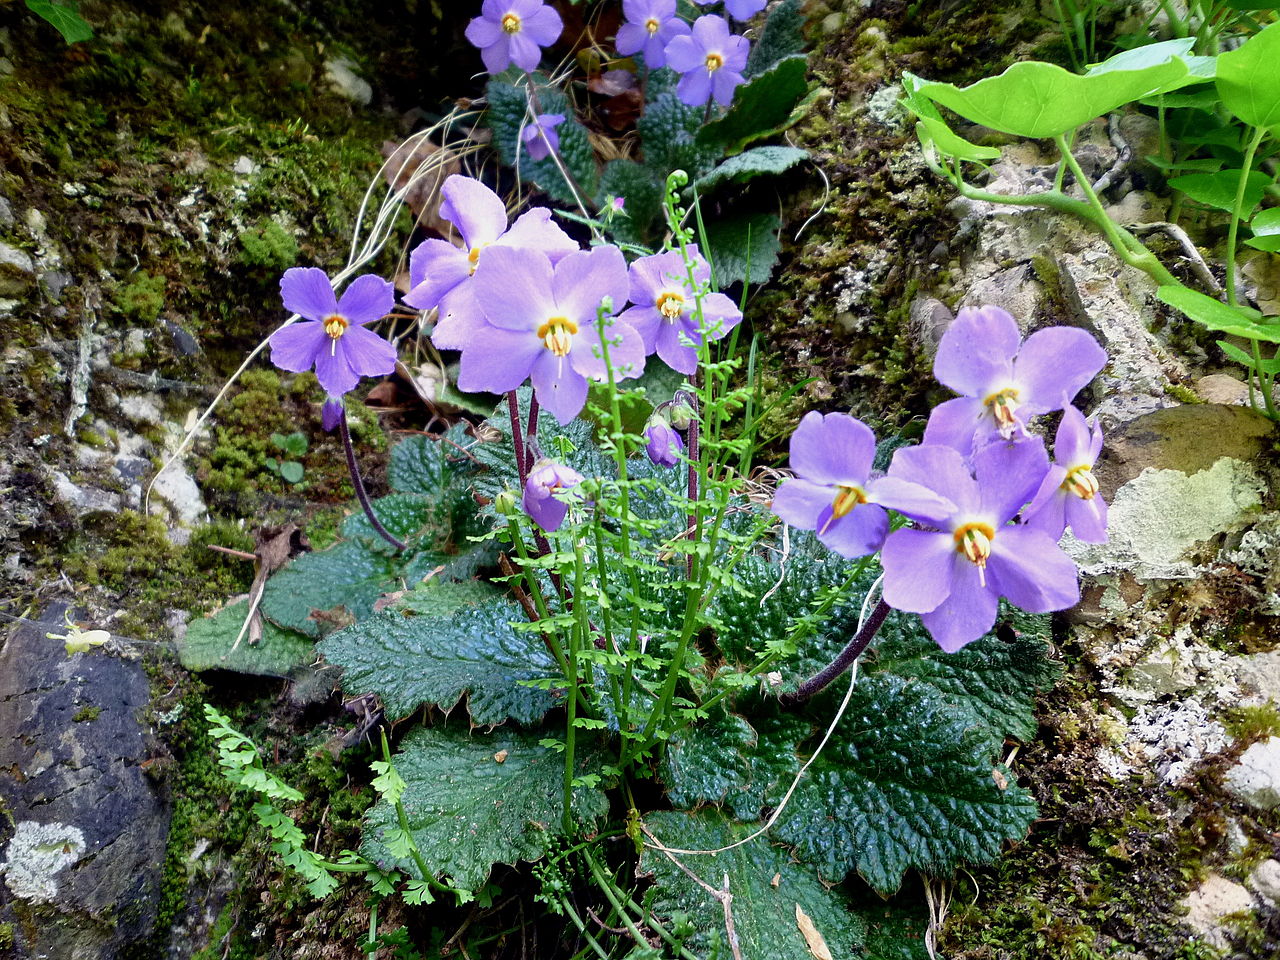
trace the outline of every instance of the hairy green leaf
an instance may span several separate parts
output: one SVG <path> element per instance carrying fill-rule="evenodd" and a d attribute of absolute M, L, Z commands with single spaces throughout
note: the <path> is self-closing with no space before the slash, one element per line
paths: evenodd
<path fill-rule="evenodd" d="M 425 702 L 449 712 L 465 694 L 473 723 L 489 725 L 512 719 L 527 725 L 541 719 L 556 703 L 549 691 L 533 688 L 527 683 L 558 675 L 558 670 L 536 632 L 516 632 L 510 624 L 524 619 L 519 606 L 501 599 L 474 606 L 455 599 L 437 615 L 411 616 L 386 610 L 331 635 L 318 646 L 327 661 L 343 668 L 343 689 L 351 694 L 376 693 L 392 719 L 407 716 Z"/>
<path fill-rule="evenodd" d="M 563 758 L 557 751 L 539 745 L 539 736 L 504 728 L 486 736 L 436 727 L 419 729 L 406 736 L 394 764 L 405 784 L 403 799 L 412 838 L 429 872 L 436 877 L 448 876 L 465 889 L 476 889 L 485 881 L 494 863 L 512 864 L 540 859 L 563 830 Z M 384 869 L 394 867 L 417 879 L 424 879 L 412 858 L 393 855 L 384 839 L 400 827 L 394 807 L 382 801 L 367 813 L 362 853 Z M 573 798 L 573 817 L 578 827 L 587 834 L 608 810 L 607 797 L 597 789 L 577 788 Z M 579 739 L 578 770 L 591 772 L 598 755 Z"/>
<path fill-rule="evenodd" d="M 262 605 L 263 614 L 274 623 L 315 638 L 329 632 L 343 620 L 322 615 L 339 607 L 358 620 L 371 614 L 376 600 L 384 593 L 398 587 L 396 560 L 384 554 L 371 551 L 360 542 L 344 541 L 327 550 L 302 555 L 275 574 L 266 584 Z"/>
<path fill-rule="evenodd" d="M 661 184 L 673 170 L 683 169 L 693 180 L 700 176 L 715 163 L 722 151 L 719 145 L 702 143 L 697 138 L 702 125 L 703 110 L 685 105 L 673 91 L 659 95 L 646 105 L 644 113 L 637 122 L 636 128 L 640 137 L 645 165 Z"/>
<path fill-rule="evenodd" d="M 247 633 L 236 649 L 232 650 L 247 614 L 248 604 L 243 601 L 227 607 L 210 616 L 193 621 L 179 645 L 179 660 L 186 669 L 193 671 L 220 669 L 255 675 L 286 676 L 292 669 L 315 660 L 315 645 L 309 637 L 264 620 L 261 639 L 256 643 L 250 643 Z"/>
<path fill-rule="evenodd" d="M 786 146 L 766 146 L 748 150 L 721 163 L 710 172 L 693 183 L 693 189 L 700 194 L 707 194 L 717 187 L 726 184 L 742 184 L 758 176 L 780 174 L 808 158 L 809 154 L 807 150 Z"/>
<path fill-rule="evenodd" d="M 781 221 L 776 213 L 750 212 L 714 219 L 706 224 L 706 253 L 713 264 L 717 284 L 723 288 L 739 282 L 762 284 L 768 280 L 776 264 L 781 247 L 779 236 Z"/>
<path fill-rule="evenodd" d="M 1218 55 L 1216 85 L 1222 101 L 1235 116 L 1255 127 L 1273 128 L 1280 127 L 1280 23 L 1274 23 L 1251 37 L 1237 49 Z"/>
<path fill-rule="evenodd" d="M 661 213 L 662 204 L 663 182 L 653 169 L 624 158 L 611 161 L 605 168 L 601 178 L 601 203 L 606 195 L 625 198 L 625 216 L 615 217 L 609 229 L 616 237 L 626 242 L 643 242 Z"/>
<path fill-rule="evenodd" d="M 650 847 L 643 851 L 639 870 L 652 875 L 656 884 L 646 897 L 646 905 L 667 923 L 676 914 L 686 914 L 697 930 L 689 942 L 700 955 L 728 957 L 740 954 L 753 960 L 791 960 L 813 956 L 796 910 L 803 912 L 835 958 L 864 956 L 865 923 L 848 909 L 846 898 L 826 887 L 812 871 L 762 836 L 715 856 L 668 854 Z M 665 847 L 706 851 L 726 846 L 748 836 L 755 828 L 726 820 L 722 815 L 710 810 L 696 813 L 659 812 L 646 817 L 646 825 Z M 724 890 L 732 897 L 730 911 L 737 947 L 731 946 L 723 902 L 711 892 Z"/>
<path fill-rule="evenodd" d="M 446 491 L 456 487 L 465 487 L 469 477 L 475 470 L 474 461 L 461 449 L 475 442 L 466 432 L 464 426 L 452 427 L 443 437 L 411 436 L 393 446 L 387 473 L 387 482 L 395 492 L 415 494 L 442 500 Z"/>
<path fill-rule="evenodd" d="M 795 108 L 804 98 L 809 89 L 806 78 L 807 60 L 803 55 L 784 58 L 737 89 L 732 106 L 724 116 L 704 126 L 697 136 L 699 144 L 718 147 L 730 155 L 741 152 L 751 142 L 785 128 Z"/>
<path fill-rule="evenodd" d="M 723 714 L 693 726 L 668 745 L 660 770 L 662 781 L 666 784 L 670 800 L 677 807 L 688 808 L 709 802 L 721 802 L 730 790 L 749 780 L 748 758 L 756 742 L 756 733 L 743 717 L 732 714 Z"/>
<path fill-rule="evenodd" d="M 574 186 L 582 192 L 582 201 L 589 203 L 597 191 L 599 174 L 594 152 L 586 130 L 575 118 L 575 114 L 564 93 L 540 74 L 534 74 L 530 82 L 537 84 L 538 112 L 542 114 L 562 114 L 566 118 L 556 129 L 560 144 L 557 156 L 575 182 L 572 186 L 565 178 L 553 155 L 533 161 L 520 140 L 521 131 L 535 117 L 528 101 L 527 88 L 496 77 L 491 78 L 486 86 L 487 120 L 494 135 L 493 142 L 503 162 L 556 200 L 574 205 L 578 199 Z"/>
<path fill-rule="evenodd" d="M 806 45 L 803 31 L 806 21 L 802 6 L 802 0 L 784 0 L 773 8 L 757 41 L 750 52 L 744 75 L 749 78 L 756 76 L 786 57 L 803 53 Z"/>
<path fill-rule="evenodd" d="M 776 837 L 794 845 L 802 858 L 816 865 L 824 877 L 835 882 L 854 869 L 877 891 L 886 895 L 896 890 L 908 868 L 935 875 L 947 875 L 964 862 L 989 862 L 997 856 L 1004 841 L 1023 837 L 1036 813 L 1035 804 L 1005 770 L 994 768 L 989 758 L 989 741 L 964 712 L 948 707 L 931 686 L 882 673 L 857 680 L 844 721 L 795 792 L 773 831 Z M 762 742 L 759 750 L 793 750 L 789 744 Z"/>

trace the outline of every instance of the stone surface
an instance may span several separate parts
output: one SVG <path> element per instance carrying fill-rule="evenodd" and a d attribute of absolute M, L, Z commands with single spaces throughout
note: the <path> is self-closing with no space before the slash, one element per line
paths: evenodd
<path fill-rule="evenodd" d="M 1125 735 L 1125 744 L 1130 754 L 1152 768 L 1163 782 L 1173 784 L 1181 782 L 1199 761 L 1226 748 L 1230 742 L 1224 728 L 1210 717 L 1204 705 L 1193 699 L 1144 706 L 1137 711 Z"/>
<path fill-rule="evenodd" d="M 1280 906 L 1280 860 L 1272 859 L 1267 859 L 1257 866 L 1250 874 L 1249 883 L 1253 890 L 1266 900 L 1273 906 Z"/>
<path fill-rule="evenodd" d="M 343 57 L 325 62 L 325 74 L 330 87 L 339 94 L 362 106 L 366 106 L 372 102 L 372 88 L 368 82 L 358 76 L 352 68 L 356 65 L 351 61 Z"/>
<path fill-rule="evenodd" d="M 1228 771 L 1225 782 L 1227 791 L 1242 801 L 1262 810 L 1270 810 L 1280 807 L 1280 738 L 1273 737 L 1268 740 L 1253 744 L 1244 753 L 1235 767 Z"/>
<path fill-rule="evenodd" d="M 1269 702 L 1280 704 L 1280 650 L 1232 658 L 1231 662 L 1244 704 L 1264 705 Z"/>
<path fill-rule="evenodd" d="M 1254 905 L 1252 894 L 1243 886 L 1217 874 L 1211 874 L 1201 886 L 1190 893 L 1184 902 L 1187 912 L 1185 922 L 1209 943 L 1217 948 L 1226 948 L 1229 944 L 1230 928 L 1222 922 L 1232 915 L 1252 910 Z"/>
<path fill-rule="evenodd" d="M 23 297 L 34 287 L 37 277 L 32 259 L 24 252 L 8 244 L 0 242 L 0 297 Z"/>
<path fill-rule="evenodd" d="M 117 512 L 120 508 L 120 498 L 118 494 L 92 487 L 78 485 L 60 471 L 51 471 L 51 478 L 56 495 L 63 502 L 78 516 L 101 511 Z"/>
<path fill-rule="evenodd" d="M 1249 389 L 1247 384 L 1235 377 L 1228 374 L 1212 374 L 1197 379 L 1194 384 L 1196 392 L 1207 404 L 1244 406 L 1248 404 Z"/>
<path fill-rule="evenodd" d="M 61 642 L 45 633 L 65 634 L 65 604 L 54 603 L 40 623 L 18 625 L 0 652 L 0 798 L 8 815 L 0 821 L 0 842 L 5 858 L 5 884 L 0 890 L 0 922 L 13 922 L 16 957 L 111 959 L 149 934 L 155 919 L 168 827 L 168 809 L 142 765 L 152 755 L 140 718 L 149 701 L 149 684 L 140 663 L 100 650 L 68 657 Z"/>

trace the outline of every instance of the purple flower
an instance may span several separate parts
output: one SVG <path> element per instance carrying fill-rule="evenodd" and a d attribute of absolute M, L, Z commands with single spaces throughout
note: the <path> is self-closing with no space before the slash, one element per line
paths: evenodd
<path fill-rule="evenodd" d="M 1108 356 L 1086 331 L 1059 326 L 1042 329 L 1022 341 L 1017 323 L 1008 312 L 993 306 L 962 309 L 941 339 L 934 365 L 934 377 L 963 396 L 938 405 L 931 414 L 924 436 L 924 444 L 946 444 L 966 454 L 997 436 L 1009 439 L 1016 433 L 1024 433 L 1027 418 L 1063 408 L 1101 370 Z"/>
<path fill-rule="evenodd" d="M 505 205 L 499 196 L 478 180 L 455 174 L 446 180 L 441 189 L 440 216 L 458 228 L 464 246 L 460 248 L 445 240 L 427 239 L 413 250 L 410 259 L 410 290 L 403 300 L 417 309 L 439 308 L 439 317 L 431 339 L 440 349 L 461 349 L 467 346 L 475 329 L 484 325 L 483 315 L 474 301 L 471 280 L 483 252 L 489 246 L 519 246 L 541 250 L 555 261 L 578 249 L 578 244 L 550 219 L 550 209 L 541 207 L 530 210 L 517 219 L 508 231 Z"/>
<path fill-rule="evenodd" d="M 523 491 L 522 504 L 526 513 L 546 532 L 556 532 L 564 522 L 568 508 L 568 493 L 585 479 L 577 471 L 544 457 L 535 463 L 529 473 Z"/>
<path fill-rule="evenodd" d="M 735 19 L 739 21 L 745 21 L 752 17 L 766 6 L 767 0 L 725 0 L 724 5 L 728 13 Z M 704 6 L 716 0 L 693 0 L 699 5 Z"/>
<path fill-rule="evenodd" d="M 329 395 L 322 407 L 322 427 L 325 432 L 331 432 L 337 429 L 345 415 L 345 410 L 341 398 Z"/>
<path fill-rule="evenodd" d="M 634 304 L 620 316 L 642 336 L 646 353 L 657 352 L 660 358 L 679 373 L 692 374 L 698 366 L 697 345 L 701 342 L 694 292 L 689 283 L 687 268 L 679 251 L 673 251 L 637 259 L 630 267 L 630 301 Z M 708 340 L 717 340 L 726 335 L 742 318 L 741 312 L 730 298 L 720 293 L 710 293 L 702 298 L 703 327 Z M 710 281 L 710 268 L 695 246 L 690 246 L 695 279 L 701 286 Z"/>
<path fill-rule="evenodd" d="M 772 511 L 793 527 L 817 531 L 818 540 L 845 558 L 863 557 L 880 549 L 889 527 L 886 507 L 914 515 L 944 515 L 955 509 L 953 504 L 920 485 L 890 476 L 872 477 L 876 445 L 873 431 L 860 421 L 842 412 L 823 415 L 815 411 L 806 414 L 790 440 L 790 465 L 796 476 L 785 481 L 775 493 Z"/>
<path fill-rule="evenodd" d="M 619 28 L 616 39 L 616 47 L 619 54 L 630 55 L 642 51 L 646 67 L 652 69 L 663 67 L 666 63 L 664 49 L 669 42 L 679 36 L 689 36 L 690 27 L 676 16 L 676 0 L 623 0 L 623 10 L 626 22 Z"/>
<path fill-rule="evenodd" d="M 513 63 L 526 72 L 536 69 L 541 58 L 541 47 L 552 45 L 559 37 L 563 29 L 563 23 L 559 14 L 540 0 L 483 0 L 481 16 L 472 19 L 465 30 L 466 39 L 479 49 L 486 68 L 492 75 L 500 73 Z"/>
<path fill-rule="evenodd" d="M 742 72 L 746 65 L 750 44 L 745 38 L 731 34 L 727 22 L 721 17 L 709 15 L 696 19 L 689 36 L 679 36 L 670 41 L 664 51 L 667 66 L 682 74 L 677 89 L 678 96 L 686 105 L 697 106 L 704 104 L 713 96 L 719 105 L 727 107 L 732 101 L 734 89 L 745 81 Z"/>
<path fill-rule="evenodd" d="M 1079 599 L 1075 565 L 1045 531 L 1008 523 L 1042 481 L 1048 466 L 1047 456 L 1038 440 L 1015 443 L 992 443 L 973 454 L 974 476 L 958 450 L 931 443 L 895 452 L 889 475 L 927 487 L 951 502 L 952 509 L 943 513 L 916 511 L 912 517 L 936 529 L 900 529 L 889 535 L 882 552 L 885 602 L 897 609 L 921 614 L 925 626 L 944 652 L 954 652 L 992 629 L 1001 596 L 1027 611 L 1039 613 L 1072 607 Z"/>
<path fill-rule="evenodd" d="M 1090 427 L 1082 413 L 1073 406 L 1066 405 L 1057 432 L 1055 442 L 1055 460 L 1022 519 L 1029 527 L 1042 530 L 1056 541 L 1069 525 L 1075 538 L 1086 542 L 1101 543 L 1107 540 L 1107 505 L 1099 493 L 1099 485 L 1091 470 L 1102 448 L 1103 438 L 1100 426 Z"/>
<path fill-rule="evenodd" d="M 281 296 L 286 309 L 306 319 L 277 331 L 270 338 L 272 363 L 284 370 L 303 373 L 314 367 L 321 386 L 332 396 L 341 396 L 355 387 L 362 376 L 384 376 L 395 369 L 396 351 L 391 344 L 363 326 L 379 319 L 391 311 L 395 303 L 394 289 L 390 283 L 372 274 L 365 274 L 352 281 L 338 301 L 326 272 L 317 268 L 291 268 L 284 273 L 280 282 Z"/>
<path fill-rule="evenodd" d="M 565 424 L 580 412 L 586 400 L 589 379 L 604 380 L 607 376 L 597 324 L 597 310 L 607 297 L 614 305 L 624 303 L 627 293 L 626 263 L 620 250 L 613 246 L 601 246 L 567 255 L 556 264 L 540 251 L 503 246 L 491 248 L 481 259 L 474 278 L 475 297 L 487 320 L 461 355 L 457 386 L 464 391 L 507 392 L 530 377 L 539 403 Z M 622 318 L 610 317 L 606 325 L 611 363 L 617 378 L 637 377 L 643 371 L 645 354 L 642 338 Z"/>
<path fill-rule="evenodd" d="M 664 416 L 656 413 L 647 423 L 644 432 L 646 443 L 646 453 L 651 462 L 659 466 L 674 467 L 679 463 L 679 456 L 684 450 L 684 443 L 679 434 Z"/>
<path fill-rule="evenodd" d="M 559 153 L 559 138 L 555 128 L 565 120 L 564 114 L 539 114 L 533 122 L 525 125 L 521 131 L 520 136 L 530 158 L 535 161 L 544 159 L 552 153 Z"/>

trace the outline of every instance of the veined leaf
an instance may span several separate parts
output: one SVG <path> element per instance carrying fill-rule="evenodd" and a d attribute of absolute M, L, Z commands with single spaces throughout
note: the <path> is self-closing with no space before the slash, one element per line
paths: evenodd
<path fill-rule="evenodd" d="M 1261 363 L 1257 363 L 1252 356 L 1233 344 L 1226 341 L 1217 341 L 1217 344 L 1227 357 L 1249 369 L 1260 369 L 1263 373 L 1274 375 L 1280 372 L 1280 353 L 1270 358 L 1263 358 Z"/>
<path fill-rule="evenodd" d="M 58 30 L 67 44 L 90 40 L 94 35 L 94 31 L 79 13 L 79 5 L 75 2 L 51 2 L 51 0 L 26 0 L 27 8 Z"/>
<path fill-rule="evenodd" d="M 1223 102 L 1235 116 L 1255 127 L 1273 128 L 1280 126 L 1280 23 L 1274 23 L 1250 38 L 1237 49 L 1218 55 L 1217 88 Z"/>
<path fill-rule="evenodd" d="M 741 184 L 761 175 L 780 174 L 808 158 L 809 154 L 805 149 L 785 146 L 765 146 L 748 150 L 721 163 L 710 172 L 693 183 L 692 187 L 700 194 L 706 194 L 716 187 L 726 183 Z"/>
<path fill-rule="evenodd" d="M 724 116 L 702 127 L 697 136 L 698 144 L 723 148 L 724 153 L 731 155 L 742 151 L 748 144 L 761 137 L 774 133 L 791 117 L 793 109 L 809 92 L 806 78 L 807 60 L 804 56 L 791 56 L 783 59 L 738 88 L 732 106 Z"/>
<path fill-rule="evenodd" d="M 964 88 L 947 83 L 925 82 L 918 87 L 919 93 L 949 108 L 969 120 L 1006 133 L 1032 138 L 1047 138 L 1064 134 L 1127 103 L 1167 88 L 1168 84 L 1187 75 L 1187 66 L 1180 59 L 1171 60 L 1136 70 L 1114 70 L 1089 76 L 1080 76 L 1048 62 L 1026 61 L 1015 63 L 998 76 L 984 79 Z"/>
<path fill-rule="evenodd" d="M 539 745 L 539 735 L 502 729 L 491 735 L 471 735 L 465 732 L 435 727 L 417 729 L 405 738 L 394 764 L 405 784 L 403 800 L 412 837 L 428 870 L 436 877 L 447 876 L 464 888 L 475 890 L 484 882 L 494 864 L 539 860 L 562 833 L 564 760 L 559 752 Z M 392 854 L 384 839 L 400 827 L 394 807 L 382 801 L 367 813 L 361 852 L 384 869 L 394 867 L 415 878 L 424 879 L 412 858 Z M 573 819 L 585 834 L 608 810 L 608 800 L 599 789 L 577 788 L 573 797 Z M 580 736 L 578 771 L 593 772 L 598 755 Z"/>
<path fill-rule="evenodd" d="M 1248 307 L 1232 307 L 1210 297 L 1184 287 L 1168 285 L 1160 287 L 1156 293 L 1160 299 L 1211 330 L 1252 339 L 1280 343 L 1280 323 L 1263 323 L 1259 312 Z"/>
<path fill-rule="evenodd" d="M 1168 181 L 1169 186 L 1186 194 L 1193 201 L 1229 212 L 1234 209 L 1241 170 L 1237 169 L 1228 169 L 1212 173 L 1195 173 L 1173 178 Z M 1243 219 L 1248 219 L 1250 214 L 1260 203 L 1267 187 L 1273 183 L 1273 178 L 1255 169 L 1248 174 L 1240 213 Z"/>
<path fill-rule="evenodd" d="M 232 649 L 244 623 L 249 604 L 243 601 L 227 607 L 210 616 L 193 621 L 179 645 L 179 660 L 186 669 L 197 672 L 216 668 L 248 674 L 270 676 L 287 676 L 292 669 L 315 660 L 315 644 L 311 638 L 288 629 L 283 629 L 268 621 L 263 622 L 262 635 L 257 643 L 250 643 L 247 634 L 233 652 Z"/>
<path fill-rule="evenodd" d="M 706 224 L 707 243 L 704 252 L 713 264 L 716 281 L 722 288 L 740 282 L 759 284 L 767 282 L 776 264 L 781 247 L 779 235 L 781 224 L 778 214 L 753 212 L 714 219 Z"/>

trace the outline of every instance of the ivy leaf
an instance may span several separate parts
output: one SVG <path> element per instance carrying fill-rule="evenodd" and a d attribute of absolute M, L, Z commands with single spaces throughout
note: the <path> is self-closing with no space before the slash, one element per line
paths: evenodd
<path fill-rule="evenodd" d="M 67 44 L 90 40 L 94 35 L 94 31 L 79 13 L 78 2 L 50 2 L 50 0 L 26 0 L 27 8 L 57 29 Z"/>
<path fill-rule="evenodd" d="M 1269 323 L 1263 321 L 1258 311 L 1242 306 L 1232 307 L 1208 296 L 1181 286 L 1168 285 L 1158 288 L 1157 295 L 1160 299 L 1210 330 L 1280 344 L 1280 323 Z"/>
<path fill-rule="evenodd" d="M 807 61 L 804 56 L 791 56 L 782 60 L 738 88 L 731 107 L 724 116 L 704 126 L 697 136 L 700 145 L 717 147 L 729 155 L 741 152 L 749 143 L 785 128 L 794 108 L 803 100 L 808 90 L 806 75 Z"/>
<path fill-rule="evenodd" d="M 528 725 L 539 720 L 556 704 L 550 692 L 527 685 L 559 673 L 536 632 L 513 630 L 510 622 L 524 619 L 520 609 L 514 604 L 501 599 L 474 606 L 458 603 L 438 616 L 410 616 L 386 610 L 326 637 L 318 648 L 327 661 L 343 668 L 343 689 L 350 694 L 376 693 L 391 718 L 406 717 L 426 702 L 448 712 L 467 694 L 469 712 L 474 724 L 491 725 L 511 719 Z"/>
<path fill-rule="evenodd" d="M 808 150 L 785 146 L 765 146 L 746 151 L 721 163 L 710 172 L 693 183 L 693 189 L 700 194 L 706 194 L 722 184 L 742 184 L 758 176 L 780 174 L 808 158 Z"/>
<path fill-rule="evenodd" d="M 806 21 L 800 0 L 784 0 L 770 12 L 759 39 L 751 50 L 744 73 L 747 78 L 756 76 L 786 57 L 803 53 L 806 45 L 803 31 Z"/>
<path fill-rule="evenodd" d="M 713 264 L 717 284 L 723 288 L 739 282 L 762 284 L 767 282 L 776 264 L 781 247 L 778 235 L 781 225 L 778 214 L 753 212 L 715 219 L 706 224 L 706 251 Z"/>
<path fill-rule="evenodd" d="M 882 674 L 858 679 L 841 726 L 801 782 L 772 832 L 777 838 L 794 845 L 801 858 L 817 866 L 824 877 L 835 882 L 854 869 L 878 892 L 885 896 L 897 889 L 906 871 L 913 868 L 932 875 L 947 875 L 964 862 L 990 862 L 998 855 L 1002 842 L 1023 837 L 1037 813 L 1034 802 L 1007 771 L 991 766 L 988 740 L 964 712 L 947 707 L 929 685 Z M 795 749 L 790 744 L 762 742 L 760 751 Z"/>
<path fill-rule="evenodd" d="M 734 928 L 738 944 L 752 960 L 791 960 L 812 955 L 797 917 L 797 907 L 805 913 L 835 958 L 862 956 L 867 930 L 861 918 L 849 911 L 847 901 L 838 892 L 828 889 L 810 868 L 793 860 L 787 852 L 759 837 L 737 848 L 712 856 L 674 855 L 701 884 L 661 851 L 646 846 L 638 870 L 653 876 L 655 885 L 646 897 L 646 906 L 666 922 L 676 914 L 686 914 L 697 929 L 688 942 L 700 955 L 728 957 L 736 954 L 729 945 L 724 905 L 706 888 L 719 892 L 727 879 Z M 646 825 L 663 845 L 673 848 L 707 850 L 726 846 L 754 832 L 754 826 L 733 823 L 715 811 L 705 810 L 697 813 L 659 812 L 646 817 Z"/>
<path fill-rule="evenodd" d="M 473 736 L 465 732 L 436 727 L 416 729 L 405 738 L 394 764 L 405 784 L 403 799 L 411 835 L 429 872 L 437 877 L 450 876 L 460 887 L 475 890 L 484 882 L 494 864 L 539 860 L 562 833 L 564 760 L 559 752 L 539 745 L 539 735 L 501 728 L 492 735 Z M 384 870 L 395 868 L 418 880 L 424 879 L 413 859 L 391 855 L 383 839 L 400 830 L 395 807 L 381 801 L 367 813 L 361 852 Z M 607 797 L 597 789 L 577 788 L 574 793 L 572 811 L 576 826 L 588 835 L 608 810 Z M 579 739 L 578 767 L 583 773 L 593 769 L 599 755 Z"/>
<path fill-rule="evenodd" d="M 1195 173 L 1168 179 L 1168 186 L 1183 192 L 1193 201 L 1218 209 L 1230 212 L 1235 209 L 1236 195 L 1240 179 L 1241 169 L 1229 169 L 1211 173 Z M 1248 174 L 1242 200 L 1241 214 L 1245 221 L 1261 201 L 1267 188 L 1274 183 L 1273 178 L 1255 169 Z"/>
<path fill-rule="evenodd" d="M 248 610 L 247 600 L 224 608 L 211 616 L 192 621 L 179 647 L 179 659 L 183 667 L 194 672 L 215 669 L 229 670 L 246 674 L 270 676 L 287 676 L 293 668 L 309 663 L 315 659 L 315 644 L 309 637 L 277 626 L 269 621 L 264 621 L 262 636 L 257 644 L 249 643 L 247 635 L 232 652 Z"/>

